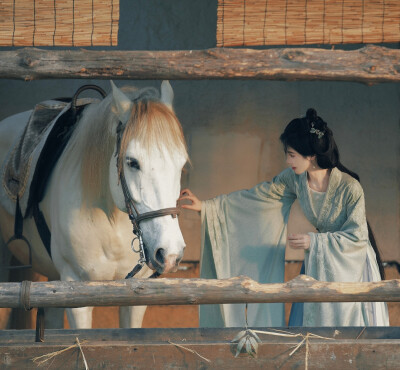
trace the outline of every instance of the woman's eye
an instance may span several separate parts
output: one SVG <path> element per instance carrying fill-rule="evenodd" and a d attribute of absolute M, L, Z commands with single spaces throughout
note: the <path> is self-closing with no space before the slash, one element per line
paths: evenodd
<path fill-rule="evenodd" d="M 139 170 L 140 170 L 140 166 L 138 161 L 134 158 L 129 158 L 129 156 L 126 160 L 127 165 L 131 168 L 133 168 Z"/>

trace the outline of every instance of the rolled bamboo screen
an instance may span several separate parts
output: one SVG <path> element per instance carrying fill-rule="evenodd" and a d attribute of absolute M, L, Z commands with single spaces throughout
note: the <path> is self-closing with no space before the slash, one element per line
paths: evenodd
<path fill-rule="evenodd" d="M 332 44 L 355 43 L 373 43 L 396 42 L 400 41 L 400 0 L 218 0 L 217 41 L 217 46 L 272 45 Z"/>
<path fill-rule="evenodd" d="M 82 46 L 105 45 L 115 46 L 118 42 L 119 10 L 119 0 L 0 0 L 0 46 Z"/>

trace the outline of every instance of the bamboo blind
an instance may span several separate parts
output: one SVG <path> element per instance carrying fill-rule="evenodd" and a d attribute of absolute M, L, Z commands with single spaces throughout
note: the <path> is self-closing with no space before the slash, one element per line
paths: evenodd
<path fill-rule="evenodd" d="M 217 46 L 268 45 L 336 44 L 353 43 L 373 43 L 396 42 L 400 41 L 400 0 L 218 0 L 217 41 Z"/>
<path fill-rule="evenodd" d="M 117 45 L 118 41 L 119 11 L 119 0 L 0 0 L 0 46 L 70 46 Z"/>

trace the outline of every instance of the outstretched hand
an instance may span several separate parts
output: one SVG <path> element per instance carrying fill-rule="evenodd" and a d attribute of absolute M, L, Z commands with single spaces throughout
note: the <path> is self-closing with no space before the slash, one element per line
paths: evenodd
<path fill-rule="evenodd" d="M 289 246 L 295 249 L 302 249 L 306 250 L 310 248 L 311 239 L 309 235 L 307 234 L 293 234 L 289 236 L 288 237 Z"/>
<path fill-rule="evenodd" d="M 202 205 L 202 201 L 197 198 L 190 190 L 191 189 L 183 189 L 180 194 L 180 198 L 178 200 L 179 203 L 181 208 L 183 208 L 196 211 L 201 212 Z M 181 202 L 187 200 L 191 202 L 190 204 L 186 203 L 181 204 Z"/>

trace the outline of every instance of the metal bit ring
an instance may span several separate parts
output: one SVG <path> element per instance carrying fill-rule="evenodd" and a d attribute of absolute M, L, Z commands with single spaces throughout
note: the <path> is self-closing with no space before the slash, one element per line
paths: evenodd
<path fill-rule="evenodd" d="M 132 239 L 131 244 L 131 248 L 134 253 L 140 253 L 141 249 L 140 248 L 140 238 L 141 237 L 137 236 L 136 237 Z M 136 250 L 134 246 L 134 244 L 135 240 L 139 240 L 139 248 Z"/>

